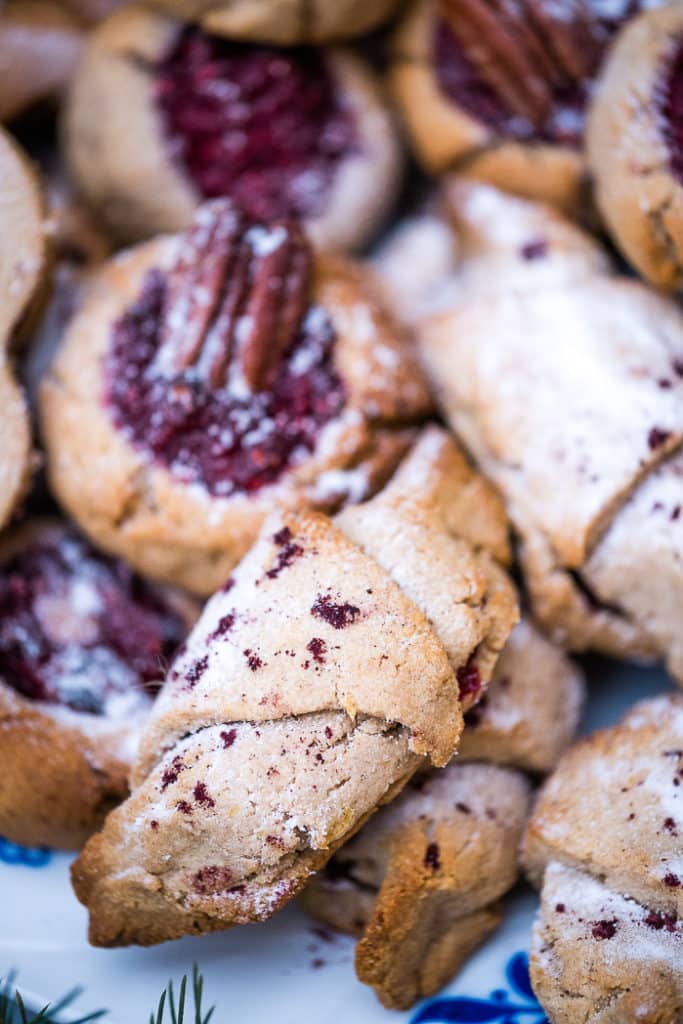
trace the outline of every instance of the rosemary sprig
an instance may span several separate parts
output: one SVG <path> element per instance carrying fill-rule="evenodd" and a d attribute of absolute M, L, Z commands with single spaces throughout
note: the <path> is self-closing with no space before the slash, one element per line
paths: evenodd
<path fill-rule="evenodd" d="M 205 1012 L 202 1008 L 203 994 L 203 977 L 194 962 L 191 983 L 193 1010 L 188 1006 L 188 978 L 185 974 L 180 981 L 177 1005 L 172 979 L 161 995 L 156 1012 L 150 1015 L 150 1024 L 169 1024 L 166 1009 L 170 1017 L 170 1024 L 209 1024 L 215 1009 L 214 1005 Z M 16 972 L 11 970 L 5 979 L 0 977 L 0 1024 L 55 1024 L 55 1017 L 70 1005 L 84 991 L 79 987 L 75 987 L 54 1004 L 47 1004 L 36 1014 L 28 1012 L 20 992 L 15 986 Z M 99 1010 L 75 1020 L 70 1024 L 89 1024 L 107 1014 L 108 1010 Z"/>
<path fill-rule="evenodd" d="M 27 1011 L 22 995 L 19 990 L 15 988 L 16 972 L 11 970 L 5 979 L 0 978 L 0 1024 L 54 1024 L 54 1017 L 70 1005 L 84 991 L 79 987 L 74 988 L 54 1004 L 46 1004 L 37 1014 Z M 72 1024 L 87 1024 L 99 1019 L 106 1014 L 107 1010 L 99 1010 L 73 1021 Z"/>
<path fill-rule="evenodd" d="M 187 1020 L 185 1015 L 188 975 L 184 975 L 180 983 L 177 1008 L 176 1005 L 172 979 L 161 995 L 156 1014 L 152 1013 L 150 1017 L 150 1024 L 162 1024 L 166 1021 L 165 1012 L 167 1006 L 170 1014 L 170 1024 L 191 1024 L 190 1011 Z M 204 1014 L 202 1009 L 203 989 L 203 977 L 198 970 L 198 966 L 194 962 L 192 973 L 192 989 L 194 1008 L 193 1024 L 209 1024 L 215 1009 L 214 1005 Z"/>

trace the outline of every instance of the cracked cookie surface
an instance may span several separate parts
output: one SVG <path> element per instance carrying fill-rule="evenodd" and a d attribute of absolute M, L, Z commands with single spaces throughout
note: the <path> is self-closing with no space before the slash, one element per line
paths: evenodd
<path fill-rule="evenodd" d="M 343 517 L 336 524 L 316 513 L 277 513 L 269 518 L 258 541 L 205 609 L 182 654 L 173 665 L 142 741 L 130 800 L 110 816 L 103 831 L 89 844 L 72 872 L 77 893 L 91 912 L 91 940 L 101 945 L 147 943 L 266 917 L 291 898 L 380 804 L 391 799 L 423 762 L 445 765 L 454 752 L 462 727 L 462 711 L 479 695 L 463 689 L 460 669 L 475 670 L 482 690 L 517 614 L 512 586 L 486 549 L 461 542 L 459 563 L 449 567 L 452 613 L 465 615 L 459 646 L 443 628 L 440 594 L 424 594 L 392 561 L 390 549 L 370 554 L 346 533 Z M 433 428 L 425 433 L 399 471 L 395 487 L 369 502 L 392 505 L 409 530 L 415 525 L 429 526 L 434 550 L 469 537 L 467 507 L 474 476 L 447 436 Z M 459 463 L 464 503 L 451 505 L 454 463 Z M 425 560 L 425 550 L 408 547 L 403 552 L 404 562 Z M 415 494 L 409 483 L 421 476 L 425 487 Z"/>
<path fill-rule="evenodd" d="M 597 732 L 570 750 L 541 790 L 524 841 L 524 861 L 533 880 L 542 885 L 542 903 L 533 938 L 531 972 L 534 988 L 553 1024 L 595 1021 L 608 1024 L 634 1019 L 655 1022 L 683 1020 L 683 750 L 683 699 L 678 696 L 661 696 L 635 706 L 617 726 Z"/>
<path fill-rule="evenodd" d="M 419 351 L 442 411 L 479 466 L 501 490 L 520 541 L 520 558 L 535 615 L 560 643 L 576 649 L 596 648 L 615 655 L 664 660 L 672 673 L 683 679 L 679 638 L 670 613 L 683 589 L 679 553 L 680 446 L 683 439 L 680 396 L 683 347 L 683 320 L 677 305 L 641 284 L 612 274 L 598 246 L 579 230 L 542 207 L 500 195 L 495 202 L 487 188 L 460 181 L 449 188 L 449 208 L 463 240 L 462 288 L 446 310 L 424 319 L 417 328 Z M 500 217 L 509 206 L 511 213 L 501 225 Z"/>

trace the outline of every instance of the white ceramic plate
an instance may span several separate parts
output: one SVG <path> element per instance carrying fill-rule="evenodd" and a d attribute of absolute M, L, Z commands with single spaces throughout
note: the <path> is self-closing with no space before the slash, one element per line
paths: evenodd
<path fill-rule="evenodd" d="M 545 1018 L 529 990 L 525 972 L 530 928 L 535 906 L 534 894 L 522 887 L 509 898 L 505 924 L 471 961 L 444 993 L 403 1015 L 381 1009 L 372 992 L 356 981 L 353 969 L 353 941 L 314 930 L 310 921 L 294 906 L 264 924 L 236 928 L 223 934 L 183 940 L 150 949 L 95 950 L 86 942 L 86 914 L 71 892 L 68 877 L 69 855 L 23 850 L 0 841 L 0 977 L 16 967 L 22 991 L 40 993 L 39 1001 L 54 1000 L 77 984 L 86 990 L 73 1009 L 81 1014 L 104 1006 L 110 1010 L 105 1024 L 144 1024 L 170 977 L 177 980 L 197 962 L 204 976 L 206 1002 L 216 1004 L 215 1024 L 243 1021 L 256 1024 L 383 1024 L 393 1021 L 417 1024 L 462 1024 L 476 1021 L 503 1024 L 542 1024 Z M 616 721 L 628 705 L 671 686 L 664 674 L 592 658 L 587 667 L 592 691 L 584 727 L 589 730 Z"/>

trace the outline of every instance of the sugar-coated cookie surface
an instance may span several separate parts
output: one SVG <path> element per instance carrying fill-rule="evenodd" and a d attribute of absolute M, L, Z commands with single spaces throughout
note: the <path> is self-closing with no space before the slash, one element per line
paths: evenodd
<path fill-rule="evenodd" d="M 683 793 L 681 786 L 683 723 L 683 698 L 664 696 L 635 706 L 617 726 L 601 731 L 572 747 L 541 791 L 525 841 L 525 860 L 532 876 L 539 879 L 548 860 L 561 860 L 590 872 L 603 879 L 608 886 L 643 903 L 679 915 L 683 912 L 683 850 L 679 831 L 683 814 Z"/>
<path fill-rule="evenodd" d="M 488 189 L 461 181 L 448 187 L 449 208 L 464 244 L 462 277 L 468 285 L 447 309 L 421 321 L 417 329 L 419 351 L 442 411 L 479 466 L 500 489 L 520 540 L 520 559 L 536 616 L 558 641 L 579 649 L 596 647 L 612 654 L 664 659 L 673 674 L 683 678 L 681 654 L 669 610 L 683 594 L 678 543 L 678 462 L 682 433 L 683 318 L 677 306 L 641 284 L 612 274 L 597 244 L 544 208 L 501 196 L 494 202 Z M 509 204 L 513 230 L 500 227 L 500 219 Z M 658 521 L 660 506 L 668 508 L 668 524 Z M 635 538 L 649 535 L 644 546 Z"/>
<path fill-rule="evenodd" d="M 91 914 L 90 939 L 100 945 L 147 943 L 266 917 L 293 896 L 380 804 L 392 798 L 425 759 L 443 766 L 455 752 L 462 727 L 462 709 L 479 696 L 518 613 L 512 587 L 485 548 L 463 543 L 458 546 L 460 561 L 450 564 L 452 614 L 466 611 L 459 646 L 442 630 L 419 581 L 404 566 L 431 558 L 429 549 L 405 547 L 402 564 L 393 564 L 391 546 L 373 555 L 323 515 L 277 513 L 269 518 L 259 539 L 222 590 L 212 598 L 171 671 L 143 739 L 130 800 L 110 816 L 103 831 L 90 842 L 72 870 L 76 891 Z M 436 551 L 468 536 L 457 520 L 465 508 L 441 500 L 454 486 L 446 469 L 461 457 L 448 438 L 434 428 L 425 433 L 399 472 L 398 484 L 369 504 L 389 502 L 410 531 L 423 524 Z M 421 473 L 429 483 L 424 494 L 398 490 Z M 461 464 L 465 495 L 474 475 Z"/>
<path fill-rule="evenodd" d="M 616 893 L 589 875 L 558 863 L 551 863 L 545 874 L 540 916 L 533 930 L 531 972 L 533 986 L 552 1024 L 622 1024 L 632 1020 L 649 1024 L 678 1024 L 683 1018 L 683 927 L 680 917 L 647 907 Z"/>
<path fill-rule="evenodd" d="M 639 703 L 615 726 L 597 732 L 570 749 L 540 791 L 524 840 L 524 860 L 531 878 L 542 886 L 542 907 L 534 931 L 531 970 L 534 987 L 553 1024 L 639 1020 L 658 1022 L 683 1020 L 683 698 L 679 696 L 663 696 Z"/>
<path fill-rule="evenodd" d="M 315 876 L 302 893 L 301 903 L 312 916 L 330 926 L 357 936 L 356 969 L 360 979 L 373 987 L 384 1005 L 406 1009 L 418 998 L 431 994 L 453 977 L 477 945 L 503 920 L 497 900 L 514 882 L 517 872 L 517 847 L 529 808 L 529 785 L 522 774 L 508 769 L 550 771 L 570 742 L 577 727 L 584 687 L 580 671 L 526 619 L 513 630 L 497 663 L 486 693 L 467 714 L 457 757 L 445 771 L 420 772 L 391 806 L 381 811 L 348 843 L 340 848 L 322 872 Z"/>

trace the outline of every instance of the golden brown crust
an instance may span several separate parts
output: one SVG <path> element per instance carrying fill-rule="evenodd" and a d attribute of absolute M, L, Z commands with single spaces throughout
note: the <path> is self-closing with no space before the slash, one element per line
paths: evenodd
<path fill-rule="evenodd" d="M 100 400 L 103 388 L 101 361 L 108 344 L 110 325 L 139 294 L 146 269 L 170 266 L 178 243 L 166 237 L 119 256 L 98 273 L 83 306 L 70 327 L 41 393 L 41 415 L 51 483 L 60 500 L 97 544 L 122 556 L 146 573 L 207 596 L 222 584 L 256 535 L 267 510 L 277 501 L 293 508 L 314 504 L 325 509 L 350 496 L 358 500 L 368 493 L 370 480 L 380 480 L 401 455 L 409 438 L 403 427 L 428 412 L 430 404 L 419 370 L 392 321 L 377 302 L 366 274 L 337 258 L 318 256 L 314 299 L 329 312 L 336 330 L 335 362 L 347 386 L 348 400 L 339 418 L 324 427 L 314 454 L 254 497 L 214 498 L 201 488 L 183 486 L 164 468 L 152 464 L 116 430 Z"/>
<path fill-rule="evenodd" d="M 110 810 L 125 797 L 128 791 L 127 780 L 130 758 L 117 753 L 117 747 L 123 746 L 123 734 L 107 735 L 106 730 L 91 733 L 83 728 L 82 714 L 55 716 L 15 694 L 0 682 L 0 742 L 6 764 L 0 782 L 0 831 L 11 841 L 30 846 L 44 845 L 53 848 L 78 849 L 103 822 Z"/>
<path fill-rule="evenodd" d="M 10 350 L 17 341 L 21 326 L 20 322 L 37 293 L 46 257 L 42 202 L 36 178 L 26 158 L 6 132 L 0 128 L 0 174 L 3 182 L 0 192 L 0 333 L 0 401 L 3 414 L 0 420 L 0 528 L 6 523 L 27 490 L 33 465 L 29 423 L 25 400 L 14 378 Z"/>
<path fill-rule="evenodd" d="M 313 513 L 275 514 L 268 520 L 258 541 L 235 570 L 231 587 L 213 597 L 170 674 L 145 733 L 132 779 L 135 786 L 131 799 L 109 817 L 102 832 L 90 842 L 74 868 L 74 885 L 91 914 L 91 940 L 98 944 L 152 943 L 196 931 L 209 931 L 268 916 L 292 896 L 367 819 L 379 804 L 391 800 L 425 758 L 443 765 L 453 753 L 462 725 L 457 671 L 469 664 L 474 650 L 465 648 L 456 666 L 428 619 L 429 608 L 402 589 L 399 570 L 368 555 L 325 516 Z M 510 583 L 503 606 L 501 578 L 472 598 L 492 634 L 517 616 Z M 453 578 L 454 611 L 460 601 L 460 578 L 475 573 L 479 556 L 470 548 Z M 432 519 L 432 545 L 439 550 L 448 536 L 448 526 Z M 406 499 L 401 511 L 408 523 L 421 520 L 419 496 L 415 504 Z M 416 450 L 419 461 L 434 459 L 433 442 Z M 408 549 L 404 560 L 421 560 L 423 551 Z M 490 602 L 499 609 L 490 619 Z"/>
<path fill-rule="evenodd" d="M 65 148 L 72 173 L 83 194 L 114 239 L 125 243 L 188 227 L 200 198 L 190 180 L 172 164 L 153 100 L 152 79 L 154 65 L 171 44 L 182 24 L 169 15 L 132 5 L 112 15 L 92 33 L 70 91 L 64 119 Z M 370 238 L 388 210 L 398 189 L 403 158 L 384 95 L 368 64 L 357 55 L 337 48 L 327 52 L 330 71 L 344 94 L 355 123 L 359 145 L 339 164 L 322 212 L 305 222 L 308 231 L 315 244 L 341 250 L 357 248 Z"/>
<path fill-rule="evenodd" d="M 625 27 L 619 35 L 604 67 L 588 120 L 586 137 L 588 161 L 594 179 L 597 203 L 613 239 L 633 266 L 657 287 L 673 291 L 683 285 L 683 187 L 671 169 L 671 155 L 665 138 L 662 110 L 662 78 L 680 43 L 683 15 L 680 5 L 675 3 L 644 13 Z"/>
<path fill-rule="evenodd" d="M 478 944 L 501 922 L 501 911 L 496 901 L 513 885 L 517 875 L 517 847 L 528 810 L 530 791 L 527 783 L 518 773 L 488 765 L 462 765 L 456 762 L 441 772 L 419 777 L 415 787 L 409 786 L 391 806 L 379 812 L 368 825 L 335 855 L 332 873 L 318 875 L 300 897 L 305 909 L 321 921 L 360 936 L 355 959 L 359 979 L 374 988 L 381 1002 L 389 1008 L 407 1009 L 420 997 L 431 995 L 451 978 Z"/>
<path fill-rule="evenodd" d="M 432 56 L 432 38 L 437 16 L 437 0 L 418 0 L 409 6 L 395 33 L 392 46 L 393 56 L 389 79 L 393 94 L 407 128 L 409 137 L 418 160 L 431 173 L 439 174 L 457 168 L 460 173 L 525 197 L 538 199 L 555 205 L 568 212 L 578 212 L 582 205 L 585 171 L 583 156 L 578 151 L 565 146 L 537 143 L 522 143 L 504 139 L 451 101 L 441 90 L 434 68 Z"/>
<path fill-rule="evenodd" d="M 231 38 L 286 46 L 302 44 L 322 44 L 344 40 L 366 33 L 389 18 L 398 5 L 398 0 L 283 0 L 154 0 L 154 6 L 184 20 L 197 21 L 208 31 Z"/>

